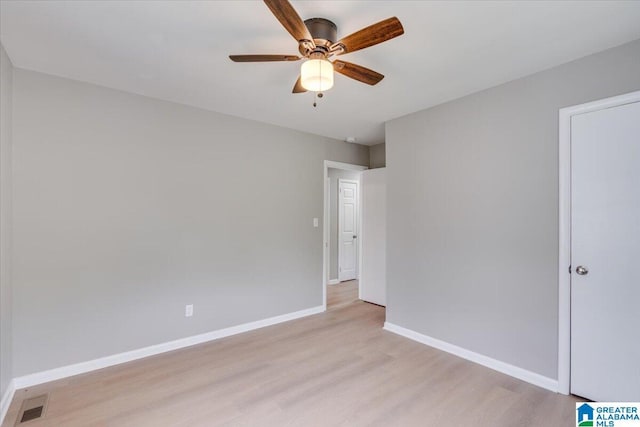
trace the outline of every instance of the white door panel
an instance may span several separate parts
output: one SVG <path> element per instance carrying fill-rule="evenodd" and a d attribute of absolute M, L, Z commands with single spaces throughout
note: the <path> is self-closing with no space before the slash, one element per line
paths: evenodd
<path fill-rule="evenodd" d="M 339 218 L 338 222 L 339 242 L 339 264 L 338 279 L 341 281 L 351 280 L 357 278 L 357 263 L 358 255 L 357 251 L 358 207 L 358 183 L 353 181 L 339 179 Z"/>
<path fill-rule="evenodd" d="M 640 401 L 640 275 L 637 271 L 640 267 L 640 102 L 573 116 L 571 122 L 571 264 L 571 393 L 597 401 Z M 575 272 L 578 266 L 586 268 L 588 272 L 582 275 Z"/>
<path fill-rule="evenodd" d="M 378 168 L 364 171 L 361 176 L 362 224 L 361 223 L 362 237 L 361 247 L 362 253 L 362 263 L 360 273 L 360 299 L 386 307 L 386 168 Z"/>

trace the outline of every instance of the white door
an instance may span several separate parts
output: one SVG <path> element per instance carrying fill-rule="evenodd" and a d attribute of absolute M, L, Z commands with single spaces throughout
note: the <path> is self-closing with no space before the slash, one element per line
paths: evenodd
<path fill-rule="evenodd" d="M 571 120 L 571 348 L 571 393 L 596 401 L 640 401 L 640 103 L 633 103 L 573 116 Z"/>
<path fill-rule="evenodd" d="M 361 241 L 362 261 L 360 268 L 360 299 L 369 302 L 386 307 L 386 167 L 362 171 L 361 180 L 362 219 L 361 223 L 362 237 Z"/>
<path fill-rule="evenodd" d="M 338 230 L 339 237 L 338 256 L 338 277 L 339 281 L 353 280 L 357 277 L 357 261 L 358 257 L 357 250 L 357 242 L 358 196 L 358 183 L 355 181 L 339 179 L 339 207 Z"/>

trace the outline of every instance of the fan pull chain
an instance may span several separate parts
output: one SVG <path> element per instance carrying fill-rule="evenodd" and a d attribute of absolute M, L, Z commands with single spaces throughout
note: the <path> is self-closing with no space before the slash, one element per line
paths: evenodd
<path fill-rule="evenodd" d="M 316 92 L 315 97 L 318 98 L 318 99 L 323 97 L 323 93 L 321 92 Z M 313 108 L 317 107 L 317 102 L 314 98 Z"/>

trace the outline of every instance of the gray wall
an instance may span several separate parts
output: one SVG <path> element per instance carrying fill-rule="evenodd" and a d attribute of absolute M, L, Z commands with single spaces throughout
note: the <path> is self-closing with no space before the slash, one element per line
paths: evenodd
<path fill-rule="evenodd" d="M 324 159 L 368 165 L 368 148 L 167 102 L 23 70 L 14 69 L 14 259 L 14 376 L 22 375 L 321 305 L 322 301 L 322 227 L 313 228 L 312 217 L 322 218 Z M 194 303 L 194 318 L 184 318 L 184 305 Z"/>
<path fill-rule="evenodd" d="M 380 144 L 374 145 L 369 147 L 370 151 L 369 168 L 373 169 L 374 168 L 380 168 L 386 166 L 386 146 L 384 142 Z"/>
<path fill-rule="evenodd" d="M 388 190 L 387 275 L 388 297 L 387 321 L 552 378 L 557 378 L 558 266 L 558 109 L 640 89 L 640 40 L 389 122 L 386 127 Z"/>
<path fill-rule="evenodd" d="M 11 330 L 12 296 L 10 255 L 11 245 L 11 184 L 12 108 L 12 83 L 13 67 L 2 45 L 0 45 L 0 397 L 4 394 L 12 377 L 12 343 Z"/>
<path fill-rule="evenodd" d="M 329 248 L 329 280 L 338 280 L 338 216 L 339 204 L 338 179 L 345 179 L 360 180 L 360 172 L 328 168 L 328 177 L 330 181 L 329 204 L 329 230 L 330 235 Z"/>

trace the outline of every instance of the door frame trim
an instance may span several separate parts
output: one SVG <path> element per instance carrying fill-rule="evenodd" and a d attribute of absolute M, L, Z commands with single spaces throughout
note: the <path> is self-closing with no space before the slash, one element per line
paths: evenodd
<path fill-rule="evenodd" d="M 329 274 L 328 272 L 329 262 L 329 231 L 328 227 L 329 211 L 328 178 L 328 169 L 330 168 L 354 171 L 363 171 L 369 169 L 367 166 L 353 164 L 327 160 L 324 160 L 324 173 L 323 178 L 324 185 L 323 220 L 323 240 L 322 293 L 323 297 L 322 301 L 324 310 L 326 310 L 327 300 L 327 286 Z M 361 255 L 361 248 L 359 245 L 359 258 Z M 359 239 L 358 245 L 361 244 L 362 239 Z M 361 266 L 362 262 L 360 257 L 359 262 Z"/>
<path fill-rule="evenodd" d="M 640 90 L 629 93 L 560 109 L 559 114 L 559 220 L 558 301 L 558 392 L 564 394 L 570 394 L 571 358 L 570 359 L 571 337 L 571 278 L 569 270 L 571 263 L 571 118 L 576 115 L 587 113 L 632 103 L 640 101 Z"/>
<path fill-rule="evenodd" d="M 361 261 L 360 257 L 361 253 L 360 247 L 361 247 L 360 241 L 361 225 L 361 200 L 360 181 L 350 179 L 338 178 L 338 194 L 340 194 L 340 185 L 343 183 L 350 183 L 355 184 L 356 188 L 357 211 L 356 216 L 357 220 L 356 231 L 358 238 L 356 248 L 357 252 L 356 259 L 356 279 L 360 279 L 360 265 Z M 338 238 L 338 280 L 340 283 L 341 261 L 341 252 L 342 244 L 341 237 Z M 340 201 L 342 197 L 338 196 L 338 204 L 337 227 L 339 236 L 341 232 L 341 225 L 340 216 L 341 206 Z"/>

